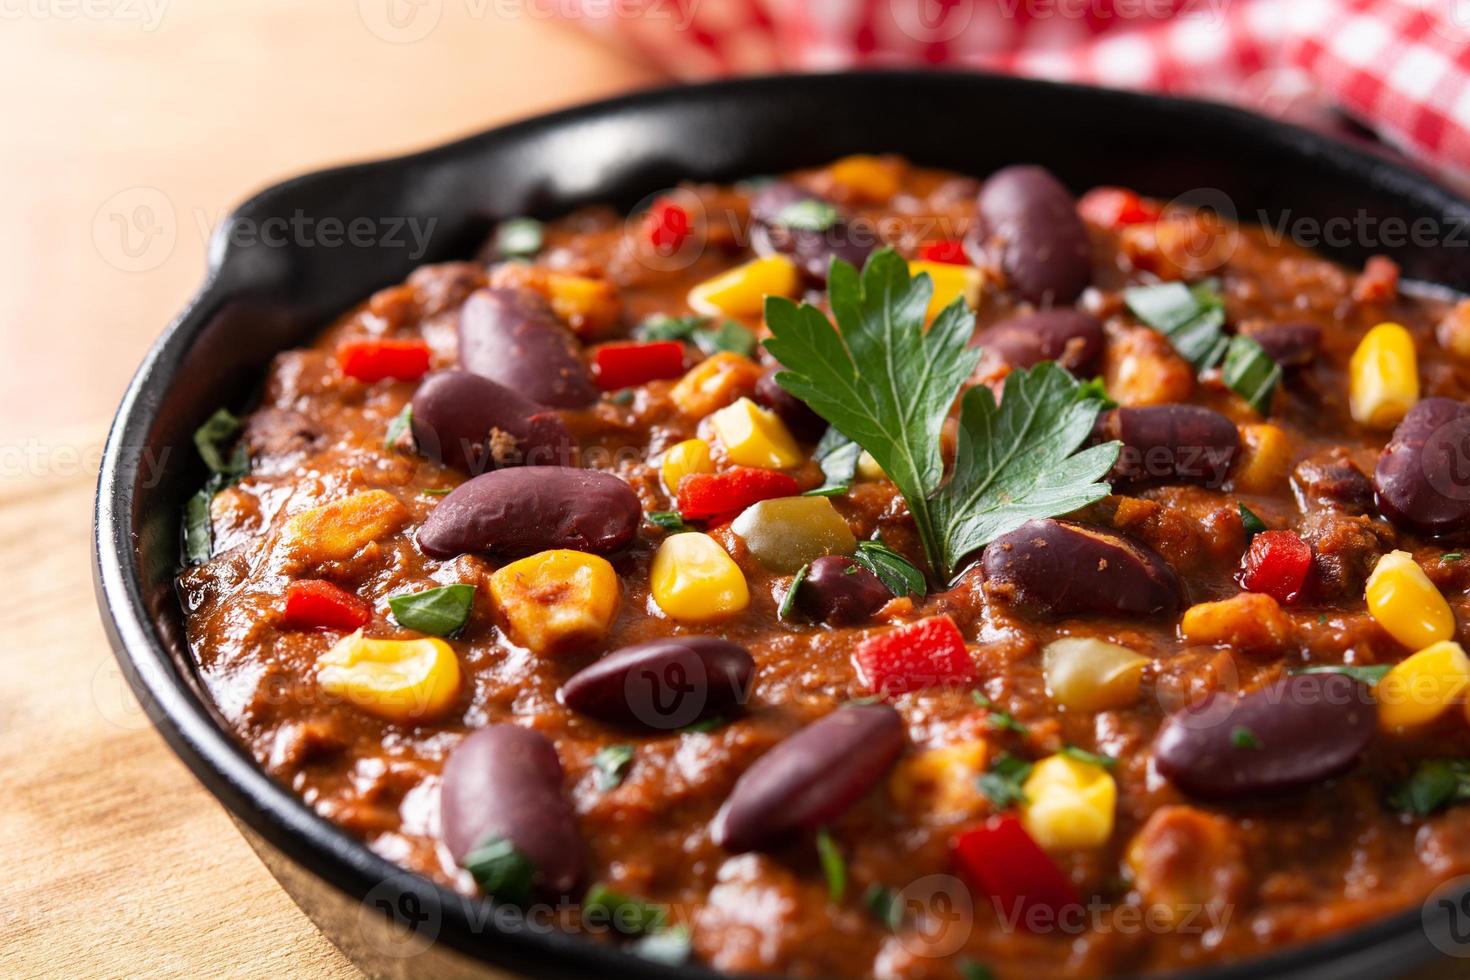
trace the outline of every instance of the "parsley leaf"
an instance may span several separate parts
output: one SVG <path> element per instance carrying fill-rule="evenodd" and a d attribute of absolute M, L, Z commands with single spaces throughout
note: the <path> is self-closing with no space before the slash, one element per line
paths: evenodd
<path fill-rule="evenodd" d="M 895 890 L 879 884 L 872 884 L 865 892 L 862 900 L 865 907 L 882 923 L 895 933 L 903 924 L 903 908 L 899 893 Z"/>
<path fill-rule="evenodd" d="M 535 868 L 529 858 L 506 839 L 492 834 L 480 843 L 463 858 L 462 865 L 472 876 L 483 894 L 499 901 L 523 905 L 529 898 L 535 874 Z"/>
<path fill-rule="evenodd" d="M 691 529 L 684 521 L 679 513 L 675 511 L 657 511 L 647 513 L 644 518 L 651 524 L 671 533 L 680 533 Z"/>
<path fill-rule="evenodd" d="M 855 478 L 858 461 L 863 448 L 845 436 L 838 429 L 828 426 L 813 452 L 813 460 L 818 463 L 825 477 L 824 486 L 807 493 L 811 495 L 826 495 L 827 490 L 846 492 Z"/>
<path fill-rule="evenodd" d="M 691 952 L 691 941 L 688 929 L 682 925 L 673 925 L 644 936 L 627 947 L 636 955 L 647 960 L 669 966 L 678 966 L 683 964 L 689 959 Z"/>
<path fill-rule="evenodd" d="M 822 867 L 828 888 L 829 899 L 834 905 L 841 901 L 846 890 L 847 879 L 845 862 L 841 852 L 827 830 L 823 828 L 818 830 L 816 837 L 816 845 L 820 863 Z"/>
<path fill-rule="evenodd" d="M 877 576 L 895 597 L 910 595 L 921 597 L 925 594 L 926 585 L 923 573 L 900 554 L 890 548 L 880 540 L 860 541 L 851 559 Z"/>
<path fill-rule="evenodd" d="M 643 935 L 657 931 L 667 919 L 668 911 L 665 906 L 649 902 L 617 891 L 599 882 L 588 889 L 583 904 L 583 916 L 589 922 L 608 925 L 621 934 L 631 936 Z"/>
<path fill-rule="evenodd" d="M 773 223 L 793 229 L 819 232 L 828 230 L 835 224 L 839 216 L 835 207 L 828 202 L 815 198 L 806 198 L 789 204 L 774 216 Z"/>
<path fill-rule="evenodd" d="M 598 776 L 598 789 L 606 792 L 619 786 L 625 779 L 634 759 L 635 748 L 632 744 L 618 743 L 603 747 L 594 756 L 592 762 Z"/>
<path fill-rule="evenodd" d="M 1305 674 L 1316 674 L 1339 673 L 1352 677 L 1370 686 L 1376 685 L 1391 669 L 1391 665 L 1316 665 L 1293 670 L 1292 673 Z"/>
<path fill-rule="evenodd" d="M 795 610 L 798 591 L 808 575 L 812 564 L 808 562 L 801 567 L 794 576 L 779 606 L 777 615 L 779 620 L 790 620 Z"/>
<path fill-rule="evenodd" d="M 1061 515 L 1102 498 L 1111 490 L 1099 480 L 1115 462 L 1119 445 L 1111 443 L 1076 452 L 1090 435 L 1099 407 L 1095 386 L 1083 386 L 1051 362 L 1009 375 L 1000 407 L 987 387 L 972 387 L 961 402 L 959 451 L 951 478 L 946 484 L 939 437 L 954 401 L 978 362 L 980 350 L 969 345 L 975 319 L 960 296 L 924 327 L 933 284 L 927 273 L 911 278 L 906 263 L 890 248 L 872 255 L 860 275 L 852 265 L 834 259 L 829 275 L 829 299 L 837 327 L 816 307 L 773 296 L 766 300 L 766 321 L 772 335 L 765 345 L 784 367 L 776 381 L 872 456 L 905 497 L 925 552 L 937 576 L 947 581 L 967 554 L 1030 518 Z"/>
<path fill-rule="evenodd" d="M 228 410 L 221 407 L 194 432 L 193 441 L 200 456 L 212 473 L 227 477 L 242 476 L 250 464 L 243 445 L 237 446 L 233 454 L 226 456 L 225 447 L 231 443 L 242 428 L 242 422 Z"/>
<path fill-rule="evenodd" d="M 1214 366 L 1224 356 L 1228 343 L 1223 331 L 1225 316 L 1218 280 L 1211 278 L 1192 285 L 1174 281 L 1153 285 L 1133 287 L 1123 291 L 1124 302 L 1139 319 L 1168 338 L 1178 353 L 1193 364 L 1198 372 Z"/>
<path fill-rule="evenodd" d="M 978 777 L 977 786 L 999 811 L 1026 801 L 1023 785 L 1033 768 L 1031 763 L 1006 753 L 999 756 L 990 770 Z"/>
<path fill-rule="evenodd" d="M 395 451 L 400 440 L 412 432 L 412 401 L 405 403 L 403 408 L 390 422 L 385 433 L 384 448 L 388 451 Z"/>
<path fill-rule="evenodd" d="M 1470 801 L 1470 759 L 1432 759 L 1421 762 L 1409 778 L 1388 795 L 1388 803 L 1393 809 L 1424 816 L 1453 803 Z"/>
<path fill-rule="evenodd" d="M 387 601 L 396 621 L 404 627 L 434 636 L 452 635 L 462 629 L 468 619 L 473 606 L 476 586 L 465 584 L 454 584 L 414 593 L 392 596 Z"/>
<path fill-rule="evenodd" d="M 1090 752 L 1074 745 L 1067 745 L 1061 750 L 1061 754 L 1080 762 L 1098 766 L 1106 770 L 1113 770 L 1119 763 L 1119 758 L 1110 755 Z"/>
<path fill-rule="evenodd" d="M 502 221 L 497 227 L 494 238 L 494 251 L 497 256 L 503 258 L 522 258 L 534 255 L 543 249 L 544 242 L 544 227 L 541 222 L 529 217 L 516 217 Z"/>
<path fill-rule="evenodd" d="M 1237 726 L 1231 730 L 1230 736 L 1231 744 L 1238 749 L 1254 750 L 1262 748 L 1262 744 L 1258 736 L 1249 728 L 1242 726 Z"/>
<path fill-rule="evenodd" d="M 1222 368 L 1222 379 L 1229 388 L 1244 399 L 1259 414 L 1268 416 L 1275 390 L 1283 374 L 1281 367 L 1255 339 L 1244 335 L 1237 335 L 1231 339 L 1225 353 Z"/>
<path fill-rule="evenodd" d="M 1255 535 L 1268 529 L 1264 521 L 1243 503 L 1238 503 L 1238 507 L 1248 546 Z"/>
<path fill-rule="evenodd" d="M 987 710 L 987 722 L 993 729 L 1010 731 L 1023 735 L 1027 734 L 1028 730 L 1026 726 L 1019 722 L 1008 712 L 995 706 L 994 702 L 981 692 L 977 690 L 972 692 L 972 699 L 979 705 Z"/>

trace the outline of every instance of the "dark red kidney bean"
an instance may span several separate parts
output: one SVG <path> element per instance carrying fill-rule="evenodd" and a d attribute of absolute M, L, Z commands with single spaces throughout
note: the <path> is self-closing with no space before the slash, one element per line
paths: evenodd
<path fill-rule="evenodd" d="M 743 704 L 748 696 L 755 667 L 754 659 L 742 646 L 714 636 L 674 636 L 622 648 L 576 673 L 556 692 L 558 701 L 574 711 L 613 724 L 655 731 L 672 731 Z"/>
<path fill-rule="evenodd" d="M 1446 534 L 1470 528 L 1470 405 L 1446 398 L 1426 398 L 1412 407 L 1394 431 L 1377 462 L 1374 479 L 1378 509 L 1394 526 L 1428 535 Z"/>
<path fill-rule="evenodd" d="M 860 269 L 878 242 L 876 230 L 863 223 L 854 223 L 840 215 L 831 227 L 820 231 L 787 227 L 779 222 L 780 213 L 794 203 L 810 200 L 831 204 L 822 197 L 786 182 L 775 182 L 758 190 L 751 200 L 751 247 L 759 255 L 784 254 L 790 256 L 809 279 L 819 283 L 825 283 L 831 261 L 835 256 Z"/>
<path fill-rule="evenodd" d="M 1099 416 L 1097 432 L 1101 440 L 1118 440 L 1123 444 L 1110 479 L 1138 483 L 1163 482 L 1192 482 L 1215 488 L 1223 484 L 1240 449 L 1239 432 L 1234 423 L 1223 414 L 1201 406 L 1183 405 L 1152 406 L 1116 408 Z"/>
<path fill-rule="evenodd" d="M 476 475 L 495 468 L 520 465 L 539 466 L 553 465 L 566 466 L 573 462 L 573 442 L 558 414 L 485 377 L 467 371 L 451 370 L 432 374 L 421 383 L 412 400 L 411 426 L 417 451 L 431 459 Z"/>
<path fill-rule="evenodd" d="M 836 819 L 884 777 L 904 747 L 904 725 L 897 711 L 885 704 L 844 706 L 795 733 L 762 756 L 741 776 L 710 826 L 714 843 L 736 853 L 777 845 L 797 831 L 815 829 Z"/>
<path fill-rule="evenodd" d="M 997 256 L 1013 287 L 1024 298 L 1036 304 L 1057 305 L 1072 303 L 1091 280 L 1091 260 L 1088 233 L 1076 210 L 1076 199 L 1046 170 L 1040 166 L 1020 165 L 997 170 L 983 185 L 978 198 L 978 221 L 972 243 Z"/>
<path fill-rule="evenodd" d="M 805 403 L 780 386 L 774 376 L 784 369 L 777 365 L 766 370 L 757 382 L 755 389 L 756 400 L 779 416 L 793 435 L 805 440 L 814 441 L 820 438 L 829 424 Z"/>
<path fill-rule="evenodd" d="M 1322 340 L 1322 328 L 1312 323 L 1282 323 L 1262 326 L 1246 332 L 1248 336 L 1257 341 L 1270 357 L 1285 369 L 1304 366 L 1313 362 L 1319 354 Z"/>
<path fill-rule="evenodd" d="M 575 814 L 562 789 L 563 769 L 553 744 L 538 732 L 512 724 L 495 724 L 470 734 L 450 753 L 442 774 L 440 802 L 441 837 L 457 864 L 491 835 L 507 840 L 529 859 L 535 870 L 534 887 L 544 894 L 565 895 L 581 880 L 585 867 L 585 844 L 579 833 Z"/>
<path fill-rule="evenodd" d="M 845 556 L 829 555 L 813 560 L 796 596 L 798 607 L 813 620 L 833 625 L 850 625 L 867 621 L 876 611 L 894 597 L 885 584 L 872 572 Z"/>
<path fill-rule="evenodd" d="M 498 470 L 471 478 L 442 499 L 416 535 L 419 546 L 426 555 L 441 560 L 467 553 L 483 553 L 513 558 L 549 549 L 569 549 L 605 554 L 620 550 L 633 540 L 643 515 L 639 499 L 630 486 L 612 474 L 565 467 L 536 467 Z"/>
<path fill-rule="evenodd" d="M 1324 673 L 1294 675 L 1242 696 L 1216 691 L 1170 717 L 1159 731 L 1152 750 L 1156 769 L 1189 795 L 1214 800 L 1230 800 L 1300 788 L 1350 770 L 1375 735 L 1378 717 L 1369 687 L 1349 675 Z"/>
<path fill-rule="evenodd" d="M 1119 615 L 1154 615 L 1171 613 L 1179 607 L 1184 594 L 1178 578 L 1162 557 L 1145 546 L 1104 529 L 1073 522 L 1046 519 L 1029 521 L 990 542 L 982 552 L 981 564 L 988 592 L 1036 615 L 1061 616 L 1088 614 Z"/>
<path fill-rule="evenodd" d="M 1058 308 L 1005 320 L 982 331 L 972 344 L 983 348 L 987 357 L 995 358 L 1014 368 L 1028 368 L 1042 361 L 1054 360 L 1078 377 L 1089 377 L 1096 373 L 1097 362 L 1104 345 L 1104 335 L 1101 323 L 1093 317 L 1074 309 Z"/>
<path fill-rule="evenodd" d="M 582 408 L 596 401 L 600 394 L 581 355 L 579 343 L 540 295 L 525 289 L 494 288 L 477 290 L 463 303 L 458 332 L 460 366 L 501 384 L 545 406 L 557 408 Z"/>

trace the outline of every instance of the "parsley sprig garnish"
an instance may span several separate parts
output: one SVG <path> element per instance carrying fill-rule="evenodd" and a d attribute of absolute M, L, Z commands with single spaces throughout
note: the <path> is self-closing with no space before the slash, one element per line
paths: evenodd
<path fill-rule="evenodd" d="M 911 278 L 906 263 L 889 248 L 869 258 L 861 274 L 852 265 L 834 259 L 829 275 L 829 299 L 837 326 L 818 308 L 774 296 L 767 299 L 766 321 L 772 335 L 765 345 L 785 368 L 776 380 L 874 458 L 905 498 L 930 565 L 938 578 L 948 582 L 965 558 L 996 537 L 1031 519 L 1069 513 L 1103 498 L 1111 489 L 1102 479 L 1118 457 L 1117 442 L 1084 448 L 1101 405 L 1095 387 L 1082 385 L 1051 361 L 1008 376 L 999 406 L 989 387 L 973 386 L 962 397 L 956 461 L 946 480 L 939 436 L 955 400 L 977 364 L 981 350 L 969 346 L 975 318 L 959 297 L 925 327 L 925 313 L 934 288 L 927 273 Z"/>

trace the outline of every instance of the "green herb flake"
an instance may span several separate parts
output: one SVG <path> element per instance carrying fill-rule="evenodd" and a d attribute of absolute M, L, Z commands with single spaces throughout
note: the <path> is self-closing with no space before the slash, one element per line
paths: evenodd
<path fill-rule="evenodd" d="M 627 947 L 632 953 L 646 960 L 668 966 L 680 966 L 687 962 L 691 955 L 691 939 L 688 929 L 682 925 L 674 925 L 642 937 Z"/>
<path fill-rule="evenodd" d="M 225 451 L 242 429 L 242 422 L 227 409 L 220 408 L 194 432 L 193 441 L 200 456 L 212 473 L 228 477 L 241 476 L 248 468 L 248 457 L 243 455 L 243 447 L 238 447 L 234 454 L 227 456 Z"/>
<path fill-rule="evenodd" d="M 1262 748 L 1262 743 L 1257 735 L 1248 728 L 1240 725 L 1232 729 L 1230 736 L 1231 743 L 1236 749 L 1255 750 Z"/>
<path fill-rule="evenodd" d="M 706 318 L 696 315 L 673 317 L 663 314 L 658 314 L 645 320 L 636 327 L 633 332 L 634 339 L 641 341 L 649 341 L 688 340 L 698 331 L 705 328 Z"/>
<path fill-rule="evenodd" d="M 840 903 L 846 891 L 847 877 L 845 861 L 841 852 L 826 828 L 820 828 L 816 835 L 816 845 L 819 859 L 827 884 L 829 901 L 833 904 Z"/>
<path fill-rule="evenodd" d="M 963 980 L 994 980 L 994 974 L 989 967 L 973 960 L 966 959 L 959 962 L 958 969 Z"/>
<path fill-rule="evenodd" d="M 635 745 L 622 743 L 605 746 L 594 755 L 593 766 L 597 774 L 599 791 L 606 792 L 621 785 L 631 768 L 635 754 Z"/>
<path fill-rule="evenodd" d="M 800 496 L 811 497 L 835 497 L 842 496 L 850 491 L 850 486 L 846 485 L 825 485 L 803 492 Z"/>
<path fill-rule="evenodd" d="M 1440 560 L 1443 562 L 1455 562 L 1461 560 L 1464 556 L 1464 554 L 1460 552 L 1450 552 L 1442 555 Z"/>
<path fill-rule="evenodd" d="M 583 919 L 589 922 L 608 925 L 621 934 L 629 936 L 640 936 L 656 931 L 667 919 L 667 909 L 664 905 L 653 904 L 617 891 L 600 882 L 590 887 L 583 901 Z"/>
<path fill-rule="evenodd" d="M 895 596 L 901 597 L 907 595 L 922 597 L 927 592 L 927 584 L 923 572 L 879 539 L 859 542 L 852 560 L 876 575 Z"/>
<path fill-rule="evenodd" d="M 404 627 L 434 636 L 447 636 L 458 632 L 466 623 L 473 606 L 475 586 L 466 584 L 456 584 L 390 597 L 388 602 L 395 620 Z"/>
<path fill-rule="evenodd" d="M 198 564 L 209 560 L 212 556 L 213 545 L 212 524 L 210 509 L 215 490 L 212 482 L 190 497 L 185 506 L 184 541 L 185 558 L 188 564 Z"/>
<path fill-rule="evenodd" d="M 1371 686 L 1376 685 L 1392 669 L 1390 665 L 1316 665 L 1297 669 L 1291 672 L 1299 674 L 1344 674 Z"/>
<path fill-rule="evenodd" d="M 1282 377 L 1282 368 L 1255 339 L 1244 335 L 1235 335 L 1230 341 L 1226 350 L 1222 367 L 1222 379 L 1229 388 L 1244 399 L 1260 416 L 1268 415 L 1276 388 Z"/>
<path fill-rule="evenodd" d="M 412 404 L 410 400 L 403 408 L 390 422 L 385 433 L 384 448 L 389 451 L 395 451 L 400 441 L 412 431 Z"/>
<path fill-rule="evenodd" d="M 1007 809 L 1014 805 L 1027 802 L 1023 787 L 1033 768 L 1033 764 L 1004 752 L 995 761 L 990 770 L 978 777 L 977 786 L 999 811 Z"/>
<path fill-rule="evenodd" d="M 671 533 L 678 533 L 692 530 L 684 521 L 679 513 L 674 511 L 661 511 L 659 512 L 651 512 L 645 515 L 645 519 L 650 523 Z"/>
<path fill-rule="evenodd" d="M 800 568 L 794 576 L 778 608 L 778 620 L 790 620 L 794 612 L 799 590 L 809 574 L 811 563 L 809 562 Z"/>
<path fill-rule="evenodd" d="M 718 715 L 689 724 L 678 731 L 682 734 L 708 734 L 720 728 L 729 723 L 730 719 L 724 716 Z"/>
<path fill-rule="evenodd" d="M 988 711 L 987 720 L 993 729 L 1011 731 L 1024 736 L 1028 730 L 1024 724 L 1017 722 L 1010 713 L 997 707 L 987 696 L 978 690 L 972 692 L 972 699 L 979 705 Z"/>
<path fill-rule="evenodd" d="M 1223 332 L 1225 313 L 1217 279 L 1207 279 L 1190 286 L 1180 282 L 1134 287 L 1123 290 L 1123 301 L 1138 319 L 1167 337 L 1178 353 L 1193 364 L 1197 371 L 1203 371 L 1217 364 L 1226 352 L 1228 341 Z"/>
<path fill-rule="evenodd" d="M 483 894 L 499 901 L 522 905 L 529 899 L 536 870 L 532 862 L 508 840 L 492 834 L 470 851 L 462 861 L 462 866 L 473 877 Z"/>
<path fill-rule="evenodd" d="M 1421 816 L 1426 816 L 1445 806 L 1470 800 L 1470 759 L 1431 759 L 1421 761 L 1407 780 L 1394 789 L 1388 796 L 1388 805 L 1396 810 Z"/>
<path fill-rule="evenodd" d="M 813 460 L 818 463 L 824 475 L 824 486 L 806 493 L 811 496 L 836 496 L 846 493 L 855 479 L 858 460 L 863 449 L 835 428 L 829 426 L 819 441 L 813 453 Z"/>
<path fill-rule="evenodd" d="M 888 247 L 870 257 L 861 274 L 850 264 L 834 259 L 829 274 L 829 299 L 837 326 L 817 307 L 768 296 L 765 313 L 772 336 L 765 345 L 784 367 L 775 380 L 870 454 L 905 497 L 930 566 L 947 582 L 962 561 L 988 542 L 1029 519 L 1069 513 L 1103 498 L 1111 489 L 1103 480 L 1120 451 L 1116 441 L 1082 449 L 1090 437 L 1101 403 L 1067 372 L 1051 361 L 1008 375 L 1000 403 L 986 385 L 970 387 L 961 400 L 956 460 L 948 480 L 940 451 L 941 433 L 955 401 L 982 353 L 968 345 L 974 331 L 974 315 L 959 296 L 926 327 L 926 311 L 934 286 L 926 272 L 911 278 L 906 262 Z"/>
<path fill-rule="evenodd" d="M 723 352 L 733 353 L 747 357 L 754 353 L 757 343 L 757 337 L 749 328 L 733 320 L 725 320 L 716 328 L 696 331 L 692 336 L 694 343 L 708 356 Z"/>
<path fill-rule="evenodd" d="M 423 488 L 420 492 L 425 495 L 434 496 L 444 496 L 452 493 L 455 488 Z"/>
<path fill-rule="evenodd" d="M 211 473 L 204 486 L 187 500 L 184 509 L 183 543 L 184 561 L 191 566 L 209 560 L 213 553 L 212 520 L 210 510 L 213 498 L 223 489 L 235 483 L 248 473 L 250 466 L 248 451 L 242 443 L 237 443 L 227 456 L 226 449 L 235 440 L 242 427 L 240 420 L 226 409 L 220 408 L 194 432 L 193 441 L 200 456 Z"/>
<path fill-rule="evenodd" d="M 524 258 L 534 256 L 544 247 L 544 226 L 540 221 L 527 217 L 515 217 L 501 222 L 496 229 L 494 247 L 496 255 L 501 258 Z"/>
<path fill-rule="evenodd" d="M 1244 530 L 1246 534 L 1247 544 L 1253 539 L 1256 534 L 1266 531 L 1268 528 L 1264 521 L 1243 503 L 1238 503 L 1238 508 Z"/>
<path fill-rule="evenodd" d="M 632 403 L 635 398 L 635 391 L 631 388 L 624 388 L 615 392 L 608 396 L 608 401 L 615 405 L 626 406 Z"/>
<path fill-rule="evenodd" d="M 1074 745 L 1067 745 L 1061 750 L 1061 754 L 1082 763 L 1094 765 L 1110 771 L 1116 768 L 1120 760 L 1116 757 L 1104 754 L 1090 752 Z"/>
<path fill-rule="evenodd" d="M 774 216 L 773 223 L 792 229 L 819 232 L 826 231 L 835 225 L 839 216 L 835 207 L 828 202 L 815 198 L 806 198 L 787 205 Z"/>
<path fill-rule="evenodd" d="M 903 908 L 899 893 L 895 890 L 879 884 L 872 884 L 864 893 L 862 901 L 865 908 L 880 922 L 893 932 L 897 932 L 903 924 Z"/>

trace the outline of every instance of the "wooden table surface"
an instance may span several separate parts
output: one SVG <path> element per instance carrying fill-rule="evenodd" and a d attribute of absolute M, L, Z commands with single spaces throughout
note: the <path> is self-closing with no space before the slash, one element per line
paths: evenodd
<path fill-rule="evenodd" d="M 5 5 L 0 18 L 0 268 L 0 329 L 8 370 L 0 392 L 0 589 L 10 608 L 0 646 L 0 769 L 10 801 L 0 808 L 0 964 L 6 976 L 351 976 L 355 971 L 276 886 L 217 805 L 149 728 L 117 673 L 95 612 L 88 554 L 97 459 L 109 419 L 134 365 L 201 279 L 207 234 L 229 207 L 260 187 L 298 171 L 425 146 L 511 119 L 659 81 L 633 60 L 539 15 L 546 4 L 504 5 L 412 0 L 93 0 Z"/>

